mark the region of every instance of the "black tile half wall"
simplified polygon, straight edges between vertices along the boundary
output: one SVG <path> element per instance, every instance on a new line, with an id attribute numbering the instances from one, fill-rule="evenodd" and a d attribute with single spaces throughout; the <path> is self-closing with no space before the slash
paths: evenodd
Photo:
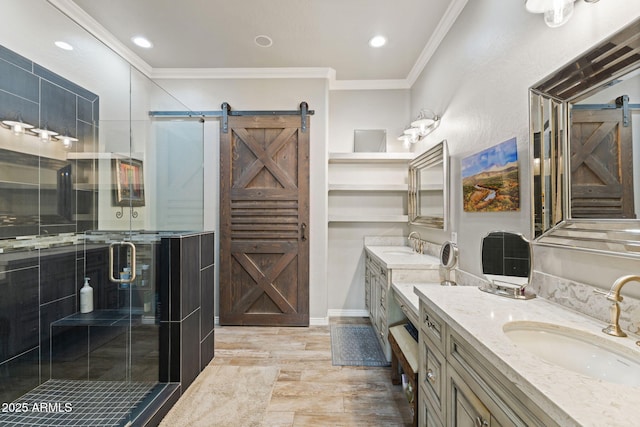
<path id="1" fill-rule="evenodd" d="M 202 232 L 162 238 L 160 248 L 160 294 L 161 298 L 160 381 L 180 382 L 183 393 L 195 378 L 214 357 L 214 232 Z"/>

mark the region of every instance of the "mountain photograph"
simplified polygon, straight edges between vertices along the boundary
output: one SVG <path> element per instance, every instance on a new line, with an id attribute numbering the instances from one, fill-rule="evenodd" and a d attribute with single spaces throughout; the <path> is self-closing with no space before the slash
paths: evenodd
<path id="1" fill-rule="evenodd" d="M 517 211 L 520 207 L 519 174 L 516 137 L 462 159 L 463 208 L 465 212 L 490 212 Z"/>

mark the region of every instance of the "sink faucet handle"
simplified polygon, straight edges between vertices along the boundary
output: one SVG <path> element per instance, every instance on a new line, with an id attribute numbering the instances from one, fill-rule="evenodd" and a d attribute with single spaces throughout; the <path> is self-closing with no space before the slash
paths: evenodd
<path id="1" fill-rule="evenodd" d="M 616 298 L 614 294 L 613 295 L 611 291 L 603 291 L 599 289 L 593 289 L 593 292 L 597 294 L 603 295 L 609 300 L 615 302 L 619 302 L 623 300 L 623 296 L 619 296 Z"/>

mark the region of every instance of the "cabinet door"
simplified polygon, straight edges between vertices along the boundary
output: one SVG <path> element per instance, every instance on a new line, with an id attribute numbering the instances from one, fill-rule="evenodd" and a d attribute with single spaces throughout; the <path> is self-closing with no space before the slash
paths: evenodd
<path id="1" fill-rule="evenodd" d="M 499 425 L 496 421 L 492 419 L 490 411 L 487 408 L 462 379 L 451 368 L 448 374 L 450 389 L 449 395 L 450 399 L 450 425 L 457 427 L 490 427 Z"/>
<path id="2" fill-rule="evenodd" d="M 371 316 L 371 279 L 372 281 L 371 260 L 367 254 L 365 264 L 365 308 L 368 312 Z"/>
<path id="3" fill-rule="evenodd" d="M 419 400 L 419 414 L 418 425 L 421 427 L 442 427 L 443 424 L 438 415 L 436 410 L 432 406 L 431 402 L 427 399 L 425 395 L 425 391 L 424 387 L 420 387 Z"/>

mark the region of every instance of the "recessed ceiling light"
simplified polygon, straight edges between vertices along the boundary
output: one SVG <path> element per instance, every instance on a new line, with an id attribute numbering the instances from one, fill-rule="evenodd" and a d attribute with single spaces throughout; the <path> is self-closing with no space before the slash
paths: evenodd
<path id="1" fill-rule="evenodd" d="M 265 35 L 257 35 L 254 40 L 257 45 L 261 47 L 270 47 L 273 45 L 273 41 L 269 36 Z"/>
<path id="2" fill-rule="evenodd" d="M 151 48 L 154 46 L 153 45 L 149 40 L 142 36 L 136 36 L 131 39 L 137 46 L 144 48 Z"/>
<path id="3" fill-rule="evenodd" d="M 70 51 L 73 50 L 73 46 L 66 42 L 62 41 L 55 41 L 54 43 L 57 47 L 61 49 Z"/>
<path id="4" fill-rule="evenodd" d="M 369 45 L 372 47 L 376 48 L 381 47 L 385 45 L 387 41 L 385 37 L 380 35 L 376 36 L 375 36 L 369 40 Z"/>

